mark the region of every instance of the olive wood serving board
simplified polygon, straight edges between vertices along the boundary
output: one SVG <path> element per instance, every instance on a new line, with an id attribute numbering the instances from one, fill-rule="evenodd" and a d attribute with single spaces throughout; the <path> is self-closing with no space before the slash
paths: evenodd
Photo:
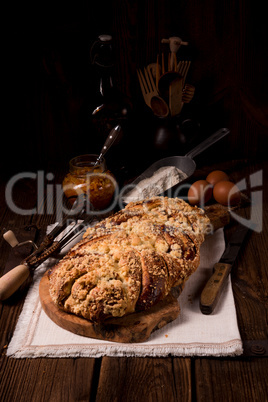
<path id="1" fill-rule="evenodd" d="M 49 318 L 60 327 L 73 333 L 87 337 L 103 340 L 124 343 L 136 343 L 146 341 L 154 331 L 161 328 L 178 317 L 180 310 L 179 304 L 176 297 L 170 294 L 162 301 L 150 309 L 144 312 L 134 313 L 124 317 L 107 320 L 105 323 L 94 323 L 81 317 L 65 312 L 57 307 L 52 300 L 49 291 L 49 284 L 48 273 L 46 272 L 40 281 L 39 292 L 42 308 Z"/>

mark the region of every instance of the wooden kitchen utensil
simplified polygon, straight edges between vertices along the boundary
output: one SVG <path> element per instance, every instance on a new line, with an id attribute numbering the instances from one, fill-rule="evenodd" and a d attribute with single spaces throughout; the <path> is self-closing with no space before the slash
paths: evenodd
<path id="1" fill-rule="evenodd" d="M 170 93 L 170 86 L 173 81 L 181 81 L 183 84 L 183 81 L 182 76 L 178 73 L 174 71 L 169 71 L 160 76 L 158 84 L 158 89 L 161 96 L 165 99 L 169 99 Z M 175 93 L 175 89 L 173 87 L 172 91 L 174 95 Z M 181 100 L 181 95 L 178 94 L 178 96 Z M 182 94 L 182 87 L 181 85 L 181 91 L 180 91 Z M 177 83 L 178 86 L 178 82 Z"/>
<path id="2" fill-rule="evenodd" d="M 159 58 L 157 58 L 157 68 L 159 76 L 157 83 L 158 90 L 161 96 L 166 100 L 168 99 L 169 106 L 171 117 L 179 114 L 181 110 L 182 106 L 182 98 L 183 78 L 180 74 L 176 72 L 176 68 L 177 64 L 176 59 L 176 53 L 172 58 L 172 53 L 168 53 L 168 61 L 167 63 L 168 71 L 165 70 L 164 54 L 162 54 L 162 65 L 160 68 L 159 62 Z M 163 73 L 160 76 L 160 71 Z"/>
<path id="3" fill-rule="evenodd" d="M 179 63 L 177 65 L 177 71 L 182 75 L 183 79 L 183 84 L 185 83 L 186 77 L 188 73 L 191 63 L 191 61 L 179 61 Z"/>
<path id="4" fill-rule="evenodd" d="M 178 51 L 181 45 L 188 45 L 188 42 L 182 41 L 183 40 L 179 37 L 169 37 L 171 38 L 161 40 L 161 43 L 165 44 L 169 44 L 170 51 L 168 63 L 168 70 L 171 71 L 177 71 L 177 59 L 176 54 Z M 162 60 L 162 66 L 163 64 L 163 58 Z"/>
<path id="5" fill-rule="evenodd" d="M 181 45 L 188 45 L 188 42 L 182 41 L 182 39 L 178 37 L 171 37 L 168 39 L 163 39 L 162 38 L 161 43 L 165 44 L 163 43 L 169 44 L 170 52 L 170 66 L 169 70 L 172 71 L 177 71 L 177 61 L 176 54 L 178 51 Z"/>
<path id="6" fill-rule="evenodd" d="M 183 105 L 182 100 L 183 78 L 179 75 L 170 83 L 169 88 L 169 100 L 170 116 L 174 116 L 178 115 L 181 111 Z"/>
<path id="7" fill-rule="evenodd" d="M 145 102 L 152 110 L 155 115 L 159 117 L 167 117 L 169 113 L 169 108 L 166 102 L 158 94 L 155 83 L 152 76 L 151 71 L 145 68 L 144 69 L 144 75 L 140 69 L 137 70 L 138 77 L 141 89 Z"/>
<path id="8" fill-rule="evenodd" d="M 189 84 L 185 84 L 185 85 L 182 92 L 182 102 L 185 103 L 189 103 L 192 99 L 194 95 L 195 91 L 195 87 L 194 86 Z"/>

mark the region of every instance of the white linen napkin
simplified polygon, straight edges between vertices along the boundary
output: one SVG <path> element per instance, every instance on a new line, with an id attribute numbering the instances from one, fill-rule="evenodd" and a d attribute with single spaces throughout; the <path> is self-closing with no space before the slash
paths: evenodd
<path id="1" fill-rule="evenodd" d="M 117 343 L 89 338 L 74 334 L 56 325 L 45 313 L 42 309 L 39 297 L 39 282 L 47 268 L 55 264 L 55 260 L 51 258 L 42 264 L 35 273 L 33 284 L 29 290 L 12 339 L 7 349 L 7 355 L 16 358 L 58 357 L 90 357 L 113 356 L 209 356 L 235 356 L 243 353 L 242 343 L 238 327 L 230 276 L 224 293 L 212 315 L 203 315 L 199 308 L 199 299 L 201 291 L 212 272 L 213 265 L 218 262 L 225 248 L 223 229 L 219 229 L 212 236 L 207 238 L 201 247 L 201 262 L 197 270 L 188 280 L 183 291 L 179 297 L 181 312 L 178 318 L 161 329 L 154 332 L 146 342 L 133 344 Z"/>

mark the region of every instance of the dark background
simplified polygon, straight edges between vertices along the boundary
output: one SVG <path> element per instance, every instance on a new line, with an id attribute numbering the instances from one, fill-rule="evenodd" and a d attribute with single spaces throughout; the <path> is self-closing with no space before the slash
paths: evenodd
<path id="1" fill-rule="evenodd" d="M 267 81 L 267 18 L 262 2 L 246 0 L 205 1 L 191 0 L 145 0 L 133 1 L 129 0 L 93 1 L 88 0 L 62 4 L 39 1 L 35 5 L 26 3 L 13 4 L 3 17 L 5 25 L 3 68 L 3 86 L 8 87 L 4 97 L 4 122 L 1 151 L 2 175 L 8 177 L 14 173 L 26 170 L 49 169 L 58 166 L 68 169 L 68 160 L 79 154 L 98 152 L 97 142 L 91 126 L 90 107 L 94 103 L 96 79 L 89 57 L 90 47 L 99 34 L 107 33 L 113 35 L 115 54 L 115 77 L 117 86 L 130 100 L 133 107 L 129 131 L 124 133 L 124 140 L 116 156 L 116 164 L 146 166 L 149 162 L 168 153 L 182 155 L 194 144 L 199 142 L 221 126 L 230 128 L 231 134 L 196 159 L 200 164 L 232 159 L 259 160 L 267 159 L 268 116 L 267 97 L 268 90 Z M 182 119 L 191 117 L 200 127 L 191 141 L 180 147 L 163 152 L 154 149 L 153 132 L 155 121 L 144 106 L 136 74 L 136 68 L 156 61 L 156 56 L 161 49 L 161 39 L 177 35 L 190 44 L 180 49 L 177 55 L 193 61 L 187 80 L 196 87 L 196 94 L 191 104 L 184 106 Z M 109 158 L 112 164 L 112 150 Z"/>

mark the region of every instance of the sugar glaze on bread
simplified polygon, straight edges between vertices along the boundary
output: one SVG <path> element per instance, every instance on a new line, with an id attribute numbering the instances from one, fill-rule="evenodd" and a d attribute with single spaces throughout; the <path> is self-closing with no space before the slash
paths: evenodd
<path id="1" fill-rule="evenodd" d="M 179 285 L 183 286 L 185 282 L 198 267 L 200 259 L 200 246 L 204 239 L 210 221 L 202 209 L 188 205 L 185 201 L 178 198 L 155 197 L 145 201 L 131 202 L 121 211 L 99 222 L 93 227 L 88 228 L 84 236 L 49 273 L 50 289 L 51 298 L 59 308 L 95 322 L 102 322 L 107 318 L 124 316 L 131 313 L 148 309 L 170 294 L 171 288 Z"/>

